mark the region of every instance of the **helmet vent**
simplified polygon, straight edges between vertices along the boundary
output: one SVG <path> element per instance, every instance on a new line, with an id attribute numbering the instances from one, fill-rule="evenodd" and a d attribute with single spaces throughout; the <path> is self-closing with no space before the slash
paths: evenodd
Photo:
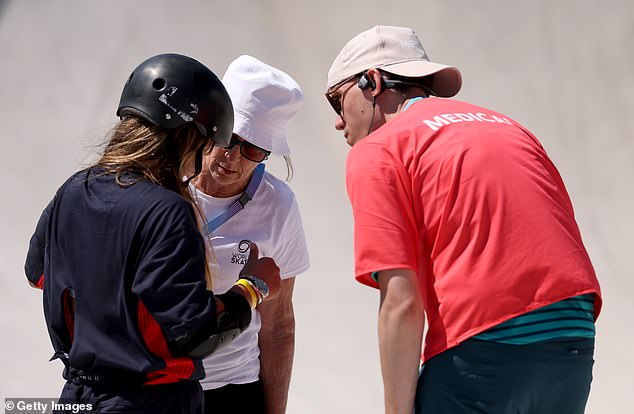
<path id="1" fill-rule="evenodd" d="M 156 90 L 160 91 L 164 89 L 166 85 L 166 83 L 164 79 L 162 78 L 156 78 L 152 83 L 152 87 Z"/>

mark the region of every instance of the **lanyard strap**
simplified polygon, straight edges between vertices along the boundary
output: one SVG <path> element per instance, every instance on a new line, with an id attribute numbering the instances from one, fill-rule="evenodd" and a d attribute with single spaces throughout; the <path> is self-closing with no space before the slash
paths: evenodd
<path id="1" fill-rule="evenodd" d="M 424 97 L 415 97 L 410 99 L 402 110 L 401 112 L 403 112 L 407 110 L 411 105 L 420 100 L 424 99 Z"/>
<path id="2" fill-rule="evenodd" d="M 243 209 L 248 202 L 253 198 L 260 184 L 265 168 L 264 164 L 260 163 L 254 171 L 247 187 L 243 193 L 235 202 L 230 205 L 228 209 L 211 220 L 208 221 L 205 227 L 205 236 L 209 235 L 232 217 L 238 212 Z"/>

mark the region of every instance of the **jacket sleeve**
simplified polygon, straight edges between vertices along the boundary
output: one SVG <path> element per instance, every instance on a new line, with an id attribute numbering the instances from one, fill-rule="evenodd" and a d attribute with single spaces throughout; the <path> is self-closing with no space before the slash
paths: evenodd
<path id="1" fill-rule="evenodd" d="M 44 258 L 46 243 L 46 236 L 50 214 L 53 204 L 52 200 L 43 211 L 38 221 L 35 231 L 31 237 L 25 263 L 25 273 L 28 280 L 32 285 L 42 289 L 44 281 L 43 268 L 44 270 Z"/>
<path id="2" fill-rule="evenodd" d="M 132 291 L 144 305 L 161 328 L 171 350 L 174 355 L 187 355 L 201 359 L 219 347 L 220 343 L 230 341 L 250 323 L 251 309 L 242 295 L 236 294 L 227 294 L 219 296 L 226 309 L 217 316 L 214 295 L 206 289 L 205 274 L 205 245 L 197 225 L 192 206 L 187 201 L 174 204 L 158 203 L 149 209 L 142 231 L 139 265 L 135 274 Z"/>

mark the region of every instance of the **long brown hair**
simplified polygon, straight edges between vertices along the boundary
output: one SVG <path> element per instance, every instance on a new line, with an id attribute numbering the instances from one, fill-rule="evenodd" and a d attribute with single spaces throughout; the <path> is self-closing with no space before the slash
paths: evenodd
<path id="1" fill-rule="evenodd" d="M 102 168 L 107 172 L 115 174 L 117 183 L 122 186 L 128 186 L 139 180 L 146 180 L 174 191 L 191 201 L 193 201 L 182 180 L 187 165 L 191 164 L 196 150 L 209 139 L 202 135 L 193 123 L 188 123 L 172 130 L 165 129 L 152 124 L 139 118 L 130 116 L 123 119 L 119 124 L 115 126 L 101 158 L 95 165 Z M 123 177 L 123 173 L 132 173 L 132 177 L 128 176 Z"/>
<path id="2" fill-rule="evenodd" d="M 198 220 L 199 230 L 205 221 L 203 212 L 198 208 L 183 178 L 191 167 L 197 150 L 208 143 L 209 139 L 203 135 L 193 123 L 187 123 L 173 130 L 165 129 L 133 116 L 128 116 L 123 119 L 114 127 L 101 157 L 94 166 L 103 169 L 105 173 L 115 174 L 115 180 L 120 186 L 127 187 L 140 180 L 148 181 L 174 191 L 192 203 Z M 212 277 L 210 265 L 214 255 L 207 240 L 203 235 L 206 247 L 206 278 L 208 289 L 212 288 Z"/>

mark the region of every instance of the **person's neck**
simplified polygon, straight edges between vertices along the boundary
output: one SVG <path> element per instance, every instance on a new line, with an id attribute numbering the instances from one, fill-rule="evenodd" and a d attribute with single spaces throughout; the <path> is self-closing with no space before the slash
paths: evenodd
<path id="1" fill-rule="evenodd" d="M 386 122 L 390 121 L 393 118 L 402 112 L 406 106 L 408 102 L 412 99 L 422 97 L 426 97 L 424 93 L 417 91 L 409 91 L 405 93 L 393 94 L 389 97 L 391 101 L 385 103 L 386 110 L 382 111 Z"/>
<path id="2" fill-rule="evenodd" d="M 242 193 L 246 188 L 247 185 L 239 186 L 230 185 L 226 186 L 218 185 L 212 177 L 206 174 L 201 174 L 194 182 L 196 189 L 211 197 L 220 198 L 227 198 L 235 196 Z"/>

